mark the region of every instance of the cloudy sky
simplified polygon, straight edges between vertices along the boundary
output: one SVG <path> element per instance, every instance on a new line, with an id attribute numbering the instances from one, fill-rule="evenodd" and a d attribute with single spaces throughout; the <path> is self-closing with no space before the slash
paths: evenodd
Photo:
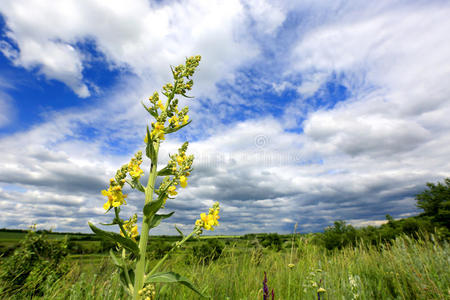
<path id="1" fill-rule="evenodd" d="M 175 215 L 156 230 L 155 234 L 175 234 L 173 223 L 188 232 L 196 218 L 216 201 L 221 202 L 221 224 L 216 234 L 239 234 L 251 232 L 291 232 L 298 221 L 300 232 L 319 231 L 339 218 L 357 226 L 382 223 L 387 213 L 398 219 L 417 214 L 414 195 L 423 190 L 426 182 L 441 181 L 450 174 L 450 17 L 449 1 L 337 1 L 185 0 L 179 1 L 1 0 L 0 10 L 0 228 L 26 228 L 32 224 L 58 231 L 90 232 L 86 222 L 108 222 L 112 216 L 104 214 L 101 190 L 107 188 L 109 177 L 138 150 L 142 149 L 146 125 L 152 121 L 140 104 L 171 78 L 169 66 L 182 63 L 187 56 L 201 54 L 202 58 L 191 94 L 197 98 L 182 101 L 190 107 L 191 127 L 170 137 L 162 144 L 160 165 L 185 140 L 191 141 L 190 150 L 197 157 L 188 187 L 166 205 L 166 212 L 175 211 Z M 123 217 L 142 210 L 143 195 L 130 191 Z"/>

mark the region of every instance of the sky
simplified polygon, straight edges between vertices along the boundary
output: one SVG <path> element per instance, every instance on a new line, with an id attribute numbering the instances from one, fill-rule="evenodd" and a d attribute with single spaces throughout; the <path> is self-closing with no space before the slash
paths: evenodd
<path id="1" fill-rule="evenodd" d="M 242 234 L 254 232 L 292 233 L 296 222 L 299 232 L 318 232 L 340 219 L 355 226 L 381 225 L 387 213 L 397 219 L 417 215 L 415 195 L 425 189 L 426 182 L 436 182 L 450 176 L 450 17 L 450 3 L 446 1 L 333 1 L 193 0 L 170 1 L 32 0 L 1 0 L 0 6 L 0 228 L 27 228 L 31 225 L 60 232 L 89 232 L 88 222 L 107 223 L 114 217 L 102 208 L 106 198 L 100 194 L 120 166 L 128 162 L 135 152 L 144 148 L 145 127 L 153 121 L 140 104 L 171 79 L 170 67 L 183 63 L 186 57 L 201 54 L 202 60 L 194 77 L 193 99 L 181 100 L 180 106 L 189 105 L 192 123 L 184 130 L 168 136 L 161 146 L 159 165 L 163 166 L 169 157 L 185 140 L 190 142 L 188 153 L 195 154 L 194 168 L 186 189 L 180 190 L 176 198 L 167 202 L 164 212 L 175 211 L 174 217 L 164 221 L 152 234 L 176 234 L 174 224 L 189 233 L 196 219 L 217 200 L 221 206 L 220 225 L 213 234 Z M 127 218 L 136 212 L 141 222 L 144 198 L 141 193 L 126 189 L 128 204 L 122 208 L 122 217 Z M 143 162 L 146 183 L 149 160 Z"/>

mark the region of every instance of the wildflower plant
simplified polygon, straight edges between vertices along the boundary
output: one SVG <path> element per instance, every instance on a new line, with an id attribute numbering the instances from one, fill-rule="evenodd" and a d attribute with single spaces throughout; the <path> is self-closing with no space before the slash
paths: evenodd
<path id="1" fill-rule="evenodd" d="M 151 127 L 147 126 L 145 137 L 145 155 L 151 161 L 147 185 L 143 185 L 140 180 L 144 173 L 141 167 L 143 160 L 143 153 L 139 150 L 128 164 L 123 165 L 110 180 L 108 189 L 103 190 L 102 194 L 107 198 L 103 208 L 108 212 L 114 212 L 114 217 L 112 223 L 103 225 L 119 226 L 120 234 L 104 231 L 89 223 L 92 230 L 101 238 L 117 243 L 120 253 L 118 257 L 111 249 L 110 254 L 114 263 L 119 269 L 122 285 L 127 293 L 135 299 L 155 299 L 155 283 L 180 283 L 191 289 L 202 296 L 204 296 L 188 279 L 174 272 L 157 272 L 173 250 L 180 247 L 185 242 L 194 235 L 199 235 L 205 230 L 212 230 L 218 225 L 219 213 L 219 203 L 215 203 L 208 213 L 202 213 L 196 222 L 191 233 L 186 236 L 175 226 L 176 230 L 181 234 L 181 240 L 173 244 L 171 249 L 152 267 L 146 257 L 150 229 L 157 227 L 163 220 L 172 216 L 174 212 L 166 214 L 158 214 L 159 210 L 164 207 L 167 201 L 174 198 L 178 194 L 177 187 L 186 188 L 192 169 L 194 155 L 187 155 L 188 142 L 183 143 L 176 154 L 171 155 L 167 165 L 158 170 L 158 156 L 160 145 L 166 139 L 166 135 L 176 132 L 190 124 L 188 107 L 178 108 L 179 101 L 176 96 L 190 97 L 185 94 L 193 87 L 192 77 L 200 61 L 200 56 L 186 58 L 186 64 L 171 68 L 174 81 L 163 86 L 162 93 L 165 98 L 164 102 L 157 91 L 149 99 L 149 103 L 142 103 L 146 110 L 153 119 Z M 120 217 L 121 206 L 126 205 L 127 195 L 123 193 L 125 183 L 146 195 L 143 210 L 143 217 L 140 236 L 138 230 L 138 218 L 137 213 L 125 220 Z M 157 177 L 163 177 L 161 183 L 156 187 Z"/>
<path id="2" fill-rule="evenodd" d="M 321 268 L 316 268 L 318 269 L 311 269 L 310 273 L 306 276 L 306 280 L 303 284 L 303 290 L 305 293 L 309 290 L 316 290 L 317 294 L 318 300 L 323 299 L 323 295 L 326 293 L 326 289 L 322 286 L 323 284 L 323 278 L 325 274 L 324 273 Z M 320 263 L 319 261 L 319 265 L 320 267 Z"/>
<path id="3" fill-rule="evenodd" d="M 267 284 L 267 276 L 266 272 L 264 272 L 263 289 L 263 300 L 270 300 L 268 299 L 274 300 L 274 292 L 273 287 L 270 293 L 269 292 L 269 288 Z"/>

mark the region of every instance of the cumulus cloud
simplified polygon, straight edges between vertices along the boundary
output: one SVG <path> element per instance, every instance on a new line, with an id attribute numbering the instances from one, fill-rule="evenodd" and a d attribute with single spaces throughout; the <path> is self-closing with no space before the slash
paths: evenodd
<path id="1" fill-rule="evenodd" d="M 258 54 L 259 50 L 246 29 L 247 18 L 246 9 L 239 1 L 183 1 L 151 4 L 147 1 L 140 0 L 127 3 L 120 1 L 111 1 L 106 4 L 101 1 L 75 1 L 68 0 L 55 3 L 51 1 L 3 1 L 0 5 L 0 10 L 5 17 L 7 26 L 6 35 L 10 41 L 2 41 L 0 50 L 17 65 L 31 70 L 36 68 L 49 79 L 54 79 L 64 82 L 80 97 L 88 97 L 90 92 L 82 73 L 89 61 L 78 45 L 88 42 L 94 42 L 96 50 L 103 54 L 110 68 L 127 68 L 142 77 L 149 77 L 159 82 L 167 79 L 165 70 L 169 64 L 181 63 L 184 57 L 195 54 L 202 54 L 205 63 L 198 80 L 204 89 L 210 92 L 218 80 L 232 76 L 232 70 Z M 261 30 L 271 32 L 281 24 L 284 16 L 280 10 L 274 10 L 275 14 L 268 14 L 272 6 L 262 1 L 259 5 L 251 4 L 250 14 L 258 19 L 258 24 L 262 24 Z"/>
<path id="2" fill-rule="evenodd" d="M 340 151 L 353 156 L 363 154 L 385 157 L 392 154 L 411 151 L 428 142 L 435 142 L 446 138 L 447 125 L 442 114 L 449 109 L 450 88 L 441 79 L 450 76 L 450 67 L 446 63 L 450 49 L 450 43 L 441 38 L 450 27 L 450 23 L 446 15 L 450 12 L 449 7 L 436 3 L 387 6 L 385 2 L 383 5 L 351 8 L 342 4 L 339 9 L 339 19 L 331 18 L 304 35 L 293 49 L 291 58 L 296 62 L 290 71 L 301 72 L 302 82 L 298 88 L 300 99 L 290 105 L 285 115 L 286 119 L 297 118 L 301 123 L 285 122 L 291 127 L 303 125 L 304 132 L 311 142 L 320 144 L 321 151 Z M 312 95 L 329 82 L 336 80 L 347 88 L 350 96 L 345 102 L 319 111 L 308 105 Z M 338 78 L 331 78 L 337 74 Z"/>
<path id="3" fill-rule="evenodd" d="M 299 222 L 301 232 L 318 231 L 340 218 L 356 225 L 381 224 L 386 214 L 403 217 L 417 213 L 413 195 L 423 190 L 425 181 L 437 181 L 449 175 L 449 125 L 446 119 L 450 113 L 449 97 L 450 91 L 443 78 L 448 78 L 449 42 L 441 39 L 450 27 L 448 19 L 449 7 L 435 3 L 406 5 L 402 3 L 352 4 L 313 1 L 282 5 L 266 2 L 180 1 L 150 4 L 146 1 L 123 2 L 75 1 L 44 2 L 40 1 L 25 1 L 3 1 L 0 6 L 7 25 L 7 40 L 1 44 L 2 53 L 19 66 L 36 69 L 49 78 L 62 81 L 81 96 L 91 92 L 83 74 L 90 57 L 78 44 L 90 40 L 110 68 L 131 70 L 137 77 L 125 79 L 90 106 L 47 113 L 44 122 L 26 131 L 3 136 L 0 141 L 0 207 L 5 213 L 0 226 L 25 228 L 33 222 L 62 231 L 88 231 L 86 221 L 105 222 L 108 218 L 102 211 L 103 198 L 100 193 L 116 170 L 141 146 L 147 116 L 138 102 L 168 79 L 168 65 L 180 63 L 185 56 L 198 53 L 203 55 L 193 94 L 201 96 L 194 102 L 187 102 L 191 107 L 192 128 L 165 141 L 161 149 L 161 166 L 185 139 L 193 140 L 189 150 L 195 154 L 194 170 L 187 189 L 180 190 L 176 199 L 167 202 L 166 210 L 177 212 L 156 233 L 173 233 L 173 223 L 188 231 L 197 217 L 217 200 L 221 202 L 221 233 L 292 231 L 295 222 Z M 348 95 L 340 102 L 322 91 L 331 82 L 345 86 Z M 142 210 L 142 198 L 131 192 L 125 214 Z M 276 92 L 277 100 L 264 99 L 266 89 Z M 295 92 L 296 99 L 281 99 L 287 90 Z M 244 63 L 254 67 L 247 74 L 242 69 Z M 265 106 L 278 108 L 272 111 Z"/>
<path id="4" fill-rule="evenodd" d="M 303 231 L 319 230 L 338 218 L 351 221 L 355 219 L 378 222 L 388 213 L 394 215 L 416 212 L 412 195 L 422 189 L 424 181 L 439 175 L 444 175 L 449 166 L 432 156 L 418 161 L 419 152 L 377 162 L 365 156 L 349 158 L 333 151 L 319 155 L 323 161 L 317 159 L 317 152 L 304 144 L 310 138 L 302 134 L 285 132 L 280 122 L 272 117 L 241 122 L 215 136 L 191 143 L 190 150 L 196 157 L 193 174 L 189 180 L 188 189 L 181 190 L 177 198 L 167 203 L 166 211 L 176 211 L 176 217 L 165 223 L 158 233 L 171 233 L 175 222 L 188 230 L 197 216 L 215 201 L 220 201 L 222 206 L 221 232 L 234 233 L 272 231 L 290 231 L 294 221 L 300 223 Z M 61 129 L 58 136 L 49 134 L 48 140 L 38 139 L 47 135 L 46 130 L 54 131 L 44 126 L 35 129 L 33 133 L 17 135 L 10 140 L 2 139 L 2 153 L 9 154 L 1 158 L 4 167 L 0 175 L 2 186 L 0 205 L 8 209 L 3 222 L 9 227 L 22 226 L 31 220 L 43 226 L 51 224 L 59 230 L 87 231 L 86 221 L 107 222 L 101 207 L 104 200 L 99 191 L 106 187 L 108 179 L 120 165 L 126 162 L 130 154 L 114 155 L 102 153 L 100 144 L 106 141 L 89 141 L 82 144 L 78 141 L 66 141 L 66 137 L 76 131 L 72 125 L 66 129 L 58 124 Z M 137 194 L 131 194 L 125 214 L 142 210 L 142 197 Z M 163 144 L 161 157 L 166 158 L 169 152 L 174 152 L 183 140 L 168 140 Z M 78 221 L 70 221 L 75 216 Z"/>

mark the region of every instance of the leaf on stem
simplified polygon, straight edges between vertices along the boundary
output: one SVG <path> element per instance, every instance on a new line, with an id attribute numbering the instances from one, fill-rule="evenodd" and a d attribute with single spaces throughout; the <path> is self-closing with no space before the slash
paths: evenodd
<path id="1" fill-rule="evenodd" d="M 175 225 L 175 228 L 178 232 L 178 234 L 179 232 L 181 236 L 184 237 L 184 235 L 182 231 Z"/>
<path id="2" fill-rule="evenodd" d="M 154 215 L 161 207 L 163 203 L 163 199 L 159 199 L 158 197 L 158 200 L 153 202 L 150 202 L 144 205 L 143 211 L 144 215 L 145 216 L 149 217 Z"/>
<path id="3" fill-rule="evenodd" d="M 208 296 L 206 296 L 201 293 L 187 278 L 182 276 L 179 274 L 172 272 L 161 272 L 152 275 L 146 278 L 145 283 L 178 283 L 184 285 L 192 290 L 201 296 L 207 298 L 211 298 Z"/>
<path id="4" fill-rule="evenodd" d="M 115 219 L 114 219 L 112 223 L 98 223 L 101 225 L 106 226 L 110 226 L 120 224 L 118 223 L 117 223 Z"/>
<path id="5" fill-rule="evenodd" d="M 175 213 L 173 212 L 172 212 L 168 214 L 155 214 L 150 222 L 149 227 L 149 229 L 153 228 L 158 226 L 162 220 L 170 217 Z"/>
<path id="6" fill-rule="evenodd" d="M 149 217 L 155 215 L 156 212 L 160 209 L 164 202 L 164 198 L 167 196 L 166 193 L 168 186 L 165 189 L 160 192 L 157 200 L 152 202 L 150 202 L 144 205 L 143 211 L 144 215 L 145 216 Z"/>
<path id="7" fill-rule="evenodd" d="M 136 189 L 144 193 L 145 193 L 145 189 L 141 183 L 140 184 L 139 178 L 134 178 L 132 181 L 128 180 L 125 181 L 134 189 Z"/>
<path id="8" fill-rule="evenodd" d="M 123 265 L 121 260 L 119 257 L 118 259 L 111 248 L 109 252 L 114 264 L 118 267 L 122 269 L 123 269 Z"/>
<path id="9" fill-rule="evenodd" d="M 173 174 L 172 167 L 168 167 L 170 166 L 168 164 L 167 166 L 157 172 L 157 176 L 166 176 L 171 175 Z"/>
<path id="10" fill-rule="evenodd" d="M 149 108 L 142 102 L 141 103 L 147 111 L 149 113 L 156 119 L 158 118 L 158 114 L 153 110 Z"/>
<path id="11" fill-rule="evenodd" d="M 187 98 L 194 98 L 196 97 L 186 95 L 185 93 L 181 93 L 181 95 Z"/>
<path id="12" fill-rule="evenodd" d="M 101 238 L 105 240 L 119 243 L 121 246 L 130 251 L 137 256 L 139 256 L 139 250 L 138 246 L 135 242 L 128 238 L 126 238 L 117 233 L 104 231 L 94 226 L 92 223 L 88 222 L 89 225 L 92 231 L 98 235 Z"/>
<path id="13" fill-rule="evenodd" d="M 188 125 L 192 122 L 190 121 L 186 122 L 188 123 L 178 126 L 180 127 L 170 128 L 168 127 L 164 129 L 164 132 L 167 134 L 175 132 Z"/>

